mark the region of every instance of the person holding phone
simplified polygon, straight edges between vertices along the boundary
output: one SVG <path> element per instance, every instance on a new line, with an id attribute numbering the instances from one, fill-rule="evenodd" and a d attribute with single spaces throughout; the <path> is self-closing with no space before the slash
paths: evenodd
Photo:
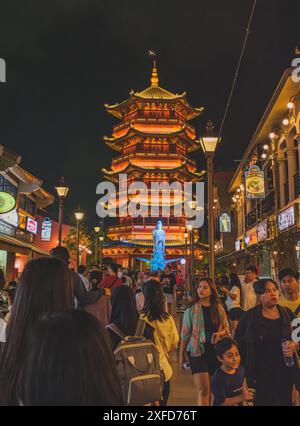
<path id="1" fill-rule="evenodd" d="M 212 376 L 219 365 L 214 346 L 219 342 L 221 338 L 229 334 L 229 326 L 225 311 L 220 302 L 215 284 L 210 278 L 201 278 L 197 288 L 197 292 L 191 306 L 187 308 L 184 314 L 181 332 L 180 365 L 184 369 L 185 359 L 185 353 L 187 352 L 192 373 L 198 396 L 198 405 L 203 406 L 210 405 L 211 399 L 211 386 L 210 381 Z"/>

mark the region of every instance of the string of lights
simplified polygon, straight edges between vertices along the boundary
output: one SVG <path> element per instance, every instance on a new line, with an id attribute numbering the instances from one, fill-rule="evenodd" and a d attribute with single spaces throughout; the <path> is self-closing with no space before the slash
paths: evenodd
<path id="1" fill-rule="evenodd" d="M 222 133 L 225 122 L 230 105 L 231 101 L 234 91 L 238 77 L 240 68 L 244 54 L 250 32 L 250 28 L 253 18 L 257 2 L 257 0 L 254 0 L 254 1 L 250 17 L 248 23 L 241 52 L 237 66 L 232 86 L 230 92 L 227 104 L 225 110 L 223 118 L 221 124 L 218 137 L 221 138 Z"/>

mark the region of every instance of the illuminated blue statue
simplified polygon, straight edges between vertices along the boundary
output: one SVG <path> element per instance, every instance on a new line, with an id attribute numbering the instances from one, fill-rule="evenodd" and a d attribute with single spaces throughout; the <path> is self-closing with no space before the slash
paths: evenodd
<path id="1" fill-rule="evenodd" d="M 158 219 L 156 227 L 153 231 L 153 255 L 150 261 L 151 269 L 152 271 L 156 271 L 159 269 L 164 270 L 167 264 L 181 260 L 180 258 L 176 259 L 166 260 L 165 257 L 165 248 L 166 234 L 162 226 L 162 221 Z M 137 259 L 145 262 L 149 262 L 149 259 L 141 258 Z"/>

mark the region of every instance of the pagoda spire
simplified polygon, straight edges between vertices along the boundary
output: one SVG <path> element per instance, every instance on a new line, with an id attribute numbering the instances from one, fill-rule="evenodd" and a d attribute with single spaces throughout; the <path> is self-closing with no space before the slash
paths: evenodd
<path id="1" fill-rule="evenodd" d="M 158 82 L 159 82 L 157 70 L 156 65 L 156 60 L 154 57 L 153 63 L 153 67 L 151 79 L 151 86 L 158 86 Z"/>

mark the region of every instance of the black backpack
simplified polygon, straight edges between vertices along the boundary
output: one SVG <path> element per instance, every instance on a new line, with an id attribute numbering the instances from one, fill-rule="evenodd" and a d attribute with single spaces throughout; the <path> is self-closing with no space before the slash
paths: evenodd
<path id="1" fill-rule="evenodd" d="M 153 342 L 144 338 L 143 336 L 145 325 L 145 321 L 139 320 L 135 336 L 125 336 L 119 328 L 114 324 L 109 324 L 107 327 L 123 339 L 121 340 L 114 352 L 115 358 L 120 379 L 123 397 L 126 405 L 137 406 L 155 402 L 161 400 L 164 382 L 164 376 L 159 364 L 159 354 L 157 349 Z"/>

